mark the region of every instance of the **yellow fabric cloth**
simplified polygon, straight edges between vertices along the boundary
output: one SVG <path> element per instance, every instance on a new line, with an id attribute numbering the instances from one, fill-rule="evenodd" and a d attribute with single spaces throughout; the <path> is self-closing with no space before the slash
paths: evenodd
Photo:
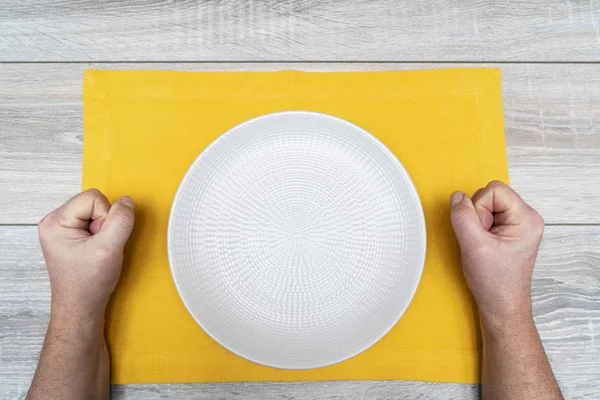
<path id="1" fill-rule="evenodd" d="M 459 250 L 449 221 L 449 195 L 456 189 L 470 193 L 493 179 L 508 180 L 500 89 L 500 71 L 495 69 L 451 69 L 447 70 L 349 73 L 307 73 L 294 71 L 222 73 L 194 73 L 159 71 L 86 71 L 84 79 L 84 127 L 83 188 L 97 187 L 113 201 L 123 195 L 130 195 L 136 203 L 136 225 L 127 249 L 121 280 L 108 308 L 106 333 L 112 357 L 112 383 L 393 379 L 462 382 L 479 382 L 480 340 L 475 306 L 462 277 Z M 307 110 L 327 113 L 347 120 L 371 132 L 396 154 L 413 179 L 425 210 L 428 238 L 426 262 L 421 282 L 411 305 L 396 326 L 379 343 L 353 358 L 333 366 L 309 371 L 278 370 L 257 365 L 228 352 L 214 341 L 194 322 L 179 298 L 170 273 L 166 247 L 167 224 L 172 200 L 188 166 L 212 140 L 236 125 L 255 116 L 283 110 Z"/>

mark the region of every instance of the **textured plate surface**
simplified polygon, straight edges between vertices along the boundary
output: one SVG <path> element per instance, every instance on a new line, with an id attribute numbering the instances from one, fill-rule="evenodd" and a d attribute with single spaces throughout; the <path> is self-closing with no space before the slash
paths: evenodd
<path id="1" fill-rule="evenodd" d="M 361 128 L 339 118 L 313 112 L 283 112 L 258 117 L 233 128 L 213 142 L 195 161 L 182 181 L 171 209 L 168 237 L 169 258 L 173 277 L 180 295 L 190 313 L 205 331 L 227 349 L 254 362 L 278 368 L 306 369 L 330 365 L 351 357 L 370 347 L 392 328 L 406 309 L 416 290 L 424 264 L 426 240 L 423 211 L 414 185 L 398 160 L 382 143 Z"/>

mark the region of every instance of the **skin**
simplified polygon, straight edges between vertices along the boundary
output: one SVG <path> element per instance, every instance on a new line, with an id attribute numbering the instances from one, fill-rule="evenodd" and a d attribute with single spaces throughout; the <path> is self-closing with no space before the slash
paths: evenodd
<path id="1" fill-rule="evenodd" d="M 533 321 L 531 302 L 531 278 L 544 227 L 543 219 L 509 187 L 499 182 L 492 182 L 472 195 L 472 199 L 458 191 L 451 196 L 451 221 L 461 247 L 464 275 L 479 308 L 483 342 L 482 390 L 484 399 L 563 399 L 552 372 Z M 107 303 L 119 279 L 123 257 L 123 250 L 134 224 L 133 202 L 126 196 L 111 205 L 103 194 L 93 189 L 78 195 L 42 220 L 39 226 L 40 240 L 48 269 L 51 286 L 51 314 L 49 326 L 37 369 L 27 399 L 105 399 L 109 397 L 109 355 L 104 336 L 104 316 Z"/>
<path id="2" fill-rule="evenodd" d="M 48 270 L 51 287 L 51 312 L 49 325 L 38 366 L 27 399 L 58 399 L 109 399 L 109 355 L 104 336 L 104 318 L 107 302 L 119 279 L 123 258 L 123 250 L 134 224 L 133 201 L 127 197 L 121 198 L 111 206 L 105 196 L 97 190 L 91 189 L 76 196 L 43 219 L 39 225 L 40 242 Z"/>
<path id="3" fill-rule="evenodd" d="M 544 221 L 536 211 L 524 202 L 516 192 L 501 182 L 493 181 L 469 198 L 465 193 L 457 192 L 451 195 L 451 221 L 460 245 L 464 277 L 479 307 L 483 344 L 482 393 L 484 400 L 501 399 L 563 399 L 562 395 L 551 369 L 533 320 L 531 300 L 531 279 L 544 228 Z"/>

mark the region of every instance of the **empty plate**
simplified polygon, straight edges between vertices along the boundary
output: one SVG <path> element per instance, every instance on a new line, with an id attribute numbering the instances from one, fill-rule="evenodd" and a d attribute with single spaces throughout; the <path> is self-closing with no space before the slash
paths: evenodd
<path id="1" fill-rule="evenodd" d="M 330 365 L 352 357 L 374 344 L 394 326 L 408 306 L 418 285 L 424 264 L 426 239 L 423 211 L 414 185 L 400 162 L 381 142 L 364 130 L 344 120 L 324 114 L 294 111 L 264 115 L 235 127 L 217 139 L 200 154 L 183 179 L 172 206 L 168 231 L 168 250 L 172 274 L 179 294 L 193 318 L 215 340 L 230 351 L 259 364 L 286 369 L 308 369 Z"/>

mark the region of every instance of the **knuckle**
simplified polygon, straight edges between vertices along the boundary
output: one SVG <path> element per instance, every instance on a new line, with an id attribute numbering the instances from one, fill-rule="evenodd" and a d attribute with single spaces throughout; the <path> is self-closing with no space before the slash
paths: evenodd
<path id="1" fill-rule="evenodd" d="M 90 188 L 80 193 L 74 197 L 73 197 L 72 201 L 79 202 L 90 202 L 99 197 L 104 197 L 104 196 L 101 191 L 95 188 Z"/>
<path id="2" fill-rule="evenodd" d="M 451 220 L 454 224 L 454 222 L 459 223 L 465 219 L 467 217 L 470 210 L 466 207 L 462 205 L 458 205 L 455 209 L 452 210 L 451 216 Z"/>
<path id="3" fill-rule="evenodd" d="M 40 221 L 38 225 L 38 232 L 41 237 L 45 236 L 47 234 L 51 227 L 51 223 L 50 221 L 54 213 L 55 212 L 52 212 L 43 217 Z"/>
<path id="4" fill-rule="evenodd" d="M 533 209 L 531 209 L 530 218 L 530 222 L 533 229 L 537 234 L 539 234 L 543 233 L 545 226 L 545 222 L 543 218 L 538 212 Z"/>
<path id="5" fill-rule="evenodd" d="M 114 214 L 115 219 L 117 219 L 122 226 L 129 227 L 127 228 L 133 227 L 134 221 L 134 217 L 132 212 L 121 208 L 122 209 L 115 210 L 115 216 Z"/>
<path id="6" fill-rule="evenodd" d="M 487 187 L 494 188 L 508 188 L 508 186 L 506 184 L 499 180 L 492 180 L 492 181 L 488 183 Z"/>
<path id="7" fill-rule="evenodd" d="M 82 193 L 95 196 L 100 195 L 102 195 L 101 191 L 99 189 L 95 188 L 91 188 L 86 190 Z"/>
<path id="8" fill-rule="evenodd" d="M 490 249 L 482 239 L 476 236 L 472 236 L 474 237 L 469 237 L 469 240 L 459 241 L 461 253 L 461 255 L 466 257 L 471 260 L 475 261 L 479 261 L 489 259 Z"/>
<path id="9" fill-rule="evenodd" d="M 105 244 L 101 244 L 96 248 L 95 252 L 95 256 L 100 262 L 105 261 L 111 259 L 116 255 L 116 251 L 112 246 Z"/>
<path id="10" fill-rule="evenodd" d="M 462 212 L 459 210 L 453 210 L 451 214 L 451 221 L 453 225 L 456 225 L 460 223 L 464 216 L 464 212 Z"/>
<path id="11" fill-rule="evenodd" d="M 63 226 L 62 227 L 70 225 L 69 224 L 69 218 L 64 215 L 59 215 L 58 218 L 57 222 L 59 226 Z"/>

